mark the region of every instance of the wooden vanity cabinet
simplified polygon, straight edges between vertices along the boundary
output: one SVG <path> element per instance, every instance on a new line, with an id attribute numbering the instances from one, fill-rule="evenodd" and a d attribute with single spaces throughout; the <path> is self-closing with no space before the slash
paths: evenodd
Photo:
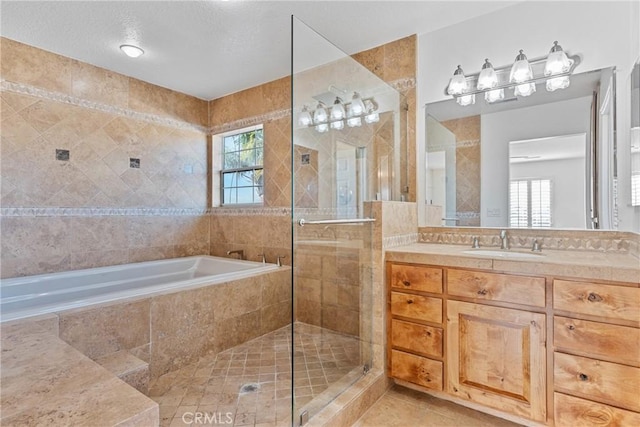
<path id="1" fill-rule="evenodd" d="M 640 426 L 640 288 L 636 286 L 619 286 L 594 282 L 554 280 L 553 286 L 554 332 L 554 360 L 553 367 L 554 389 L 554 418 L 556 426 Z"/>
<path id="2" fill-rule="evenodd" d="M 389 320 L 388 324 L 389 360 L 389 371 L 392 377 L 413 383 L 432 390 L 443 390 L 443 341 L 444 337 L 442 325 L 443 316 L 442 287 L 442 269 L 402 264 L 389 264 L 387 271 L 389 282 Z"/>

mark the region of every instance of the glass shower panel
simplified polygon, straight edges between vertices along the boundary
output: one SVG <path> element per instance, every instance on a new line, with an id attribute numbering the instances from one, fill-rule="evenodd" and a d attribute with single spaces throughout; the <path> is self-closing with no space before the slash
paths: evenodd
<path id="1" fill-rule="evenodd" d="M 292 178 L 293 264 L 293 423 L 298 426 L 316 414 L 366 373 L 371 364 L 372 223 L 364 214 L 364 203 L 373 200 L 399 200 L 401 196 L 400 151 L 400 97 L 398 92 L 299 20 L 292 17 Z"/>

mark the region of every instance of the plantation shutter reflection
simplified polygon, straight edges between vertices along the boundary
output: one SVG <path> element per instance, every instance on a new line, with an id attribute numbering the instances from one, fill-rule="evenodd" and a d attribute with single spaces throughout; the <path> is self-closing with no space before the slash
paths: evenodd
<path id="1" fill-rule="evenodd" d="M 509 213 L 510 227 L 519 228 L 551 228 L 552 220 L 551 191 L 551 180 L 547 179 L 529 179 L 527 180 L 515 180 L 510 182 L 510 198 Z"/>

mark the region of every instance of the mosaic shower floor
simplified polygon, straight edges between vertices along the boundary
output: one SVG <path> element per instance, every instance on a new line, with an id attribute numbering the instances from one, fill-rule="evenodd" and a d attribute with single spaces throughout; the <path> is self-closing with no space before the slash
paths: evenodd
<path id="1" fill-rule="evenodd" d="M 168 427 L 192 425 L 226 425 L 263 427 L 291 425 L 291 326 L 289 325 L 213 356 L 202 357 L 198 362 L 158 378 L 150 387 L 150 397 L 160 404 L 161 427 Z M 319 401 L 331 394 L 329 388 L 340 387 L 346 378 L 354 378 L 355 368 L 360 365 L 360 345 L 357 338 L 340 334 L 318 327 L 295 322 L 295 361 L 294 374 L 296 407 L 309 406 L 311 414 Z"/>

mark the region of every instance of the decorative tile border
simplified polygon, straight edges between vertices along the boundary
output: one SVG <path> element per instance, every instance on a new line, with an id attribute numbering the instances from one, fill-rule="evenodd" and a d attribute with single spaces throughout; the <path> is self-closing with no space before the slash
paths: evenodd
<path id="1" fill-rule="evenodd" d="M 138 112 L 133 110 L 92 101 L 57 92 L 50 91 L 27 84 L 11 82 L 3 79 L 0 82 L 0 90 L 7 91 L 23 95 L 27 95 L 43 99 L 95 110 L 110 114 L 117 115 L 154 124 L 181 129 L 187 129 L 207 133 L 210 128 L 166 117 L 152 114 Z"/>
<path id="2" fill-rule="evenodd" d="M 410 234 L 402 235 L 385 237 L 382 241 L 382 245 L 383 249 L 388 249 L 401 246 L 417 243 L 419 238 L 419 233 L 412 233 Z"/>
<path id="3" fill-rule="evenodd" d="M 211 208 L 210 214 L 214 216 L 291 216 L 291 209 L 286 207 L 250 207 L 248 208 Z"/>
<path id="4" fill-rule="evenodd" d="M 0 217 L 49 217 L 72 216 L 90 217 L 95 216 L 198 216 L 207 215 L 213 212 L 211 208 L 196 209 L 192 208 L 75 208 L 36 207 L 32 208 L 0 208 Z"/>
<path id="5" fill-rule="evenodd" d="M 639 236 L 635 233 L 611 231 L 565 230 L 508 229 L 509 243 L 512 248 L 525 249 L 531 249 L 534 240 L 537 240 L 543 249 L 628 253 L 637 256 Z M 466 245 L 471 246 L 473 238 L 477 236 L 481 246 L 500 247 L 499 229 L 463 227 L 420 227 L 419 232 L 419 243 L 437 243 Z"/>
<path id="6" fill-rule="evenodd" d="M 229 131 L 259 124 L 287 117 L 291 115 L 291 109 L 284 109 L 280 110 L 276 110 L 265 114 L 244 118 L 219 125 L 213 126 L 208 129 L 209 134 L 213 135 Z"/>

